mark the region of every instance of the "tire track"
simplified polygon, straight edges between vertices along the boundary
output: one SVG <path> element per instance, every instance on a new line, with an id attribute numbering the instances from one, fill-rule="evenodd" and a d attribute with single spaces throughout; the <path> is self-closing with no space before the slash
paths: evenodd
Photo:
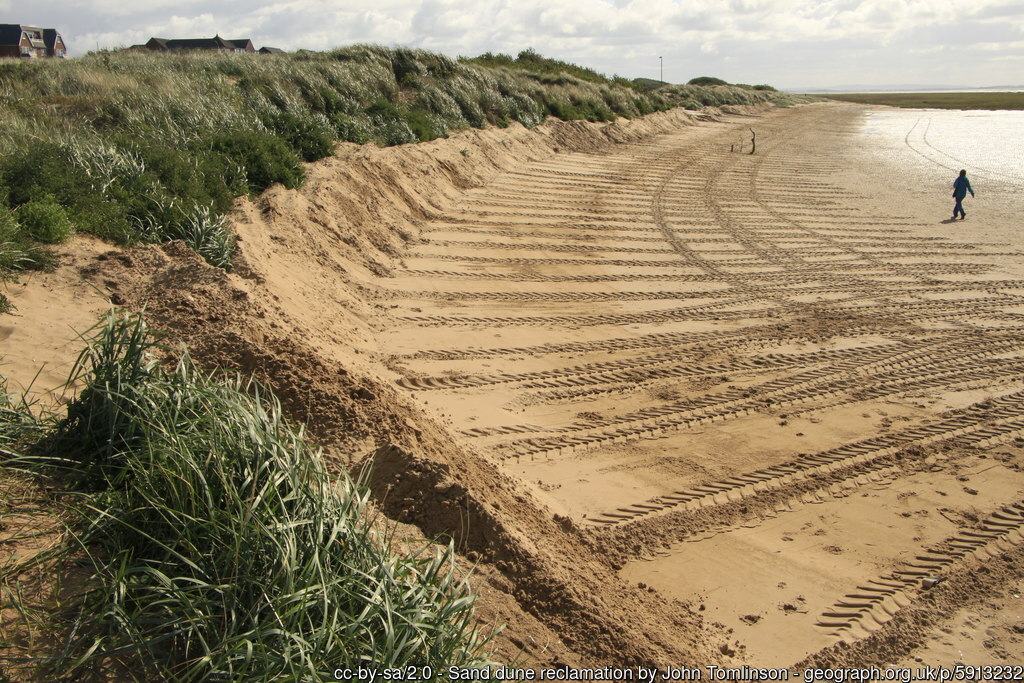
<path id="1" fill-rule="evenodd" d="M 820 615 L 816 626 L 849 643 L 865 638 L 882 627 L 901 610 L 911 605 L 928 589 L 938 584 L 953 569 L 972 559 L 984 562 L 1002 554 L 1024 541 L 1021 531 L 1024 526 L 1024 500 L 1004 506 L 990 514 L 974 527 L 960 532 L 917 554 L 914 560 L 901 565 L 896 569 L 861 584 Z"/>
<path id="2" fill-rule="evenodd" d="M 568 315 L 532 316 L 448 316 L 426 315 L 397 317 L 401 321 L 423 325 L 478 325 L 503 326 L 526 325 L 556 325 L 579 326 L 650 324 L 689 320 L 739 320 L 769 317 L 776 311 L 772 308 L 732 310 L 726 308 L 761 298 L 752 296 L 723 302 L 637 313 L 625 313 L 579 316 Z M 876 316 L 913 313 L 904 317 L 909 320 L 924 317 L 975 317 L 981 312 L 1002 314 L 1003 304 L 988 298 L 951 300 L 924 300 L 916 302 L 903 302 L 880 306 L 831 306 L 830 310 L 838 314 L 865 316 Z"/>
<path id="3" fill-rule="evenodd" d="M 436 300 L 464 300 L 554 303 L 573 302 L 651 300 L 668 300 L 736 297 L 735 293 L 727 291 L 671 290 L 630 291 L 626 290 L 570 292 L 494 291 L 411 291 L 380 289 L 372 294 L 379 297 Z M 904 281 L 884 282 L 846 282 L 814 287 L 800 286 L 784 286 L 777 291 L 791 296 L 844 293 L 877 297 L 878 293 L 897 294 L 907 296 L 912 295 L 961 292 L 975 290 L 987 291 L 996 294 L 1002 289 L 1024 289 L 1024 280 L 1005 280 L 1001 281 L 970 281 L 927 286 L 907 287 Z M 794 281 L 792 285 L 801 285 L 802 281 Z"/>
<path id="4" fill-rule="evenodd" d="M 416 390 L 432 390 L 446 388 L 466 388 L 511 383 L 525 383 L 524 388 L 546 388 L 576 384 L 575 377 L 592 376 L 591 382 L 611 381 L 616 382 L 641 381 L 634 375 L 621 373 L 668 364 L 674 364 L 656 371 L 660 377 L 700 376 L 736 372 L 762 372 L 854 358 L 878 358 L 891 353 L 899 344 L 892 344 L 841 350 L 828 350 L 797 354 L 770 354 L 745 360 L 722 361 L 718 363 L 675 365 L 688 360 L 688 354 L 681 352 L 666 353 L 616 361 L 600 362 L 542 371 L 512 374 L 416 377 L 399 379 L 397 383 L 404 388 Z"/>
<path id="5" fill-rule="evenodd" d="M 667 431 L 677 431 L 704 424 L 740 417 L 761 411 L 767 407 L 778 408 L 843 395 L 847 403 L 860 402 L 909 391 L 948 387 L 985 380 L 1018 380 L 1024 369 L 1024 358 L 991 360 L 1005 350 L 999 347 L 936 363 L 937 352 L 918 359 L 900 359 L 896 353 L 882 361 L 866 363 L 859 359 L 847 360 L 832 367 L 808 370 L 749 388 L 738 388 L 706 395 L 697 399 L 687 399 L 623 415 L 597 425 L 590 422 L 564 426 L 563 431 L 573 433 L 563 436 L 534 437 L 499 443 L 492 447 L 497 455 L 507 458 L 559 454 L 564 448 L 576 452 L 582 449 L 589 450 L 608 443 L 621 443 L 660 437 Z"/>
<path id="6" fill-rule="evenodd" d="M 1024 392 L 1016 392 L 982 404 L 976 404 L 961 411 L 954 411 L 941 421 L 908 429 L 892 434 L 871 438 L 813 454 L 805 455 L 777 465 L 677 490 L 586 517 L 587 522 L 601 528 L 624 524 L 679 509 L 692 512 L 714 508 L 790 487 L 796 483 L 816 477 L 850 470 L 840 481 L 831 483 L 821 490 L 821 495 L 843 495 L 851 489 L 869 483 L 876 483 L 886 476 L 898 474 L 900 468 L 889 463 L 893 457 L 914 447 L 933 446 L 967 446 L 982 447 L 1024 433 Z"/>

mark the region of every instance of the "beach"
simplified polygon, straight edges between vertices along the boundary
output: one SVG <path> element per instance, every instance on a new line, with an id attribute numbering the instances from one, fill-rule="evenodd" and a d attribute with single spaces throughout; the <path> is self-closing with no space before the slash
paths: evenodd
<path id="1" fill-rule="evenodd" d="M 275 186 L 258 198 L 238 200 L 230 219 L 242 256 L 230 274 L 210 266 L 179 244 L 119 249 L 82 236 L 60 248 L 61 266 L 6 286 L 19 315 L 0 322 L 8 378 L 48 401 L 58 401 L 82 333 L 111 302 L 144 314 L 202 363 L 255 374 L 269 383 L 340 468 L 373 467 L 368 479 L 376 505 L 411 537 L 451 536 L 481 592 L 479 615 L 489 624 L 505 623 L 496 655 L 524 666 L 813 666 L 1021 664 L 1020 597 L 1024 582 L 1024 257 L 1019 129 L 1021 112 L 935 112 L 825 103 L 788 108 L 736 107 L 697 115 L 676 111 L 608 124 L 562 123 L 458 133 L 447 139 L 383 149 L 349 144 L 309 168 L 309 182 L 297 191 Z M 966 201 L 967 219 L 952 222 L 952 180 L 965 167 L 978 195 Z"/>

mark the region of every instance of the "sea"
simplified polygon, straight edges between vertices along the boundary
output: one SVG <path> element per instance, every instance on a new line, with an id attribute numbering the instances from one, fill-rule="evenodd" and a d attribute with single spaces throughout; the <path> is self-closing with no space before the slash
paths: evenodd
<path id="1" fill-rule="evenodd" d="M 1024 111 L 1000 111 L 917 109 L 874 109 L 864 115 L 860 134 L 869 147 L 887 156 L 891 161 L 934 171 L 940 168 L 948 170 L 950 179 L 964 168 L 974 183 L 1004 190 L 1024 189 Z"/>

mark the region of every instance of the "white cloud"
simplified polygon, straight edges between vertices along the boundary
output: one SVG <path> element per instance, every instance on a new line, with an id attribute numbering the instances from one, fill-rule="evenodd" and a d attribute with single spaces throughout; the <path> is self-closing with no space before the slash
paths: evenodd
<path id="1" fill-rule="evenodd" d="M 152 35 L 172 37 L 251 35 L 256 43 L 291 49 L 325 49 L 358 41 L 422 47 L 452 55 L 473 55 L 488 51 L 515 54 L 526 47 L 603 71 L 636 77 L 657 75 L 658 55 L 665 56 L 665 78 L 679 82 L 704 73 L 746 82 L 769 82 L 781 85 L 824 85 L 855 77 L 857 70 L 885 82 L 906 82 L 927 73 L 972 80 L 982 73 L 993 82 L 1019 81 L 1009 62 L 1024 33 L 1024 0 L 977 0 L 966 7 L 946 0 L 593 0 L 375 0 L 372 4 L 347 0 L 203 0 L 149 0 L 144 4 L 112 0 L 36 0 L 30 17 L 18 20 L 60 27 L 75 55 L 99 45 L 108 47 L 143 42 Z M 978 51 L 993 60 L 991 68 L 981 68 L 972 55 L 970 72 L 958 64 L 957 50 L 971 49 L 970 45 L 984 45 Z M 952 48 L 944 52 L 931 51 L 937 44 Z M 0 0 L 0 8 L 10 7 L 12 0 Z"/>
<path id="2" fill-rule="evenodd" d="M 974 45 L 974 49 L 991 52 L 1016 53 L 1008 56 L 1024 56 L 1024 41 L 1018 41 L 1009 43 L 979 43 Z"/>

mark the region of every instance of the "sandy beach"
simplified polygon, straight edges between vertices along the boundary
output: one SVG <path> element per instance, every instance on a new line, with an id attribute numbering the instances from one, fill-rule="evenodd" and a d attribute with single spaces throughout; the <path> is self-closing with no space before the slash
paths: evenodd
<path id="1" fill-rule="evenodd" d="M 966 221 L 949 221 L 956 156 L 918 130 L 890 149 L 865 143 L 870 106 L 828 103 L 781 109 L 737 109 L 700 115 L 676 111 L 610 124 L 560 123 L 459 133 L 446 140 L 389 148 L 341 145 L 336 156 L 310 166 L 307 186 L 238 201 L 232 219 L 242 257 L 231 274 L 211 267 L 179 244 L 122 250 L 82 237 L 61 248 L 62 266 L 4 285 L 17 313 L 0 319 L 5 375 L 51 401 L 80 347 L 77 338 L 111 302 L 140 311 L 202 363 L 255 373 L 273 386 L 340 468 L 375 467 L 369 480 L 378 506 L 410 535 L 453 537 L 481 593 L 479 614 L 489 624 L 506 623 L 496 655 L 524 666 L 811 666 L 1022 664 L 1021 599 L 1024 574 L 1024 246 L 1018 231 L 1024 203 L 1018 180 L 1000 170 L 979 169 Z"/>

